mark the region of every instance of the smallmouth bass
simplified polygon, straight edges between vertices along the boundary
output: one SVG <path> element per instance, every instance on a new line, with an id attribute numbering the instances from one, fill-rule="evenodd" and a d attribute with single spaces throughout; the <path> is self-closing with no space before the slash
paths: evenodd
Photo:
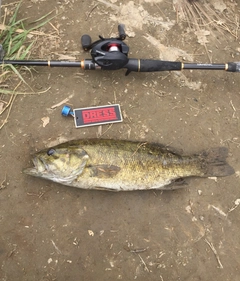
<path id="1" fill-rule="evenodd" d="M 180 155 L 159 144 L 143 142 L 121 140 L 105 139 L 85 139 L 67 142 L 41 151 L 33 155 L 34 168 L 28 168 L 24 170 L 26 174 L 47 179 L 64 185 L 87 189 L 96 189 L 114 191 L 125 191 L 138 190 L 159 189 L 166 190 L 179 188 L 179 185 L 169 185 L 180 179 L 191 177 L 222 177 L 230 175 L 234 173 L 234 169 L 226 163 L 227 149 L 223 147 L 210 149 L 197 155 L 188 156 Z"/>

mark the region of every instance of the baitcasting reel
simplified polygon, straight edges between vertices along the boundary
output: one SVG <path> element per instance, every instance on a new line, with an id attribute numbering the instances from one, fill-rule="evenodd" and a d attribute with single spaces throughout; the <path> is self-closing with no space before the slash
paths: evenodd
<path id="1" fill-rule="evenodd" d="M 89 65 L 89 69 L 94 69 L 98 66 L 105 70 L 117 70 L 125 67 L 129 60 L 128 57 L 129 48 L 123 41 L 127 36 L 124 30 L 124 27 L 121 23 L 118 27 L 119 37 L 117 38 L 104 38 L 101 36 L 99 36 L 100 39 L 92 43 L 90 36 L 86 34 L 81 37 L 81 43 L 84 50 L 87 51 L 91 50 L 90 54 L 91 54 L 92 59 L 91 63 L 87 64 L 87 61 L 84 69 L 87 69 L 86 65 Z"/>

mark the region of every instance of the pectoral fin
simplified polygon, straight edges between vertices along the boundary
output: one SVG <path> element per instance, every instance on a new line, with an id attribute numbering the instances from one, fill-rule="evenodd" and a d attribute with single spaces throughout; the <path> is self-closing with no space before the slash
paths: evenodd
<path id="1" fill-rule="evenodd" d="M 106 178 L 111 178 L 117 175 L 118 173 L 121 169 L 120 167 L 113 165 L 102 164 L 100 165 L 87 166 L 89 167 L 87 168 L 91 170 L 91 177 Z"/>

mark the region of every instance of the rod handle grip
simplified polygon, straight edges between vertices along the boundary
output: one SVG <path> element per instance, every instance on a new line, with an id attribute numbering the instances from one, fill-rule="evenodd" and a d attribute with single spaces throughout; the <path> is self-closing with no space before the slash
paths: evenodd
<path id="1" fill-rule="evenodd" d="M 162 61 L 160 60 L 141 59 L 140 62 L 140 72 L 147 72 L 164 71 L 181 70 L 182 66 L 181 62 Z"/>
<path id="2" fill-rule="evenodd" d="M 231 62 L 227 64 L 228 68 L 227 69 L 228 72 L 240 72 L 240 62 Z"/>
<path id="3" fill-rule="evenodd" d="M 129 59 L 129 61 L 125 67 L 126 69 L 127 67 L 127 74 L 132 71 L 139 72 L 148 72 L 167 71 L 174 71 L 181 70 L 182 68 L 182 63 L 180 62 L 164 61 L 160 60 L 142 59 Z"/>

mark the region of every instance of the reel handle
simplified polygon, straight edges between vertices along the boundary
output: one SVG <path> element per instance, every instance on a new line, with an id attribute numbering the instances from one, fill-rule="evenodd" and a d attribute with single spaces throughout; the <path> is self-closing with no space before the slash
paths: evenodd
<path id="1" fill-rule="evenodd" d="M 100 39 L 92 43 L 92 41 L 91 37 L 87 34 L 82 35 L 81 39 L 81 43 L 82 47 L 85 51 L 88 51 L 99 44 L 100 43 L 105 42 L 110 40 L 115 41 L 113 40 L 118 40 L 122 41 L 125 40 L 126 36 L 127 36 L 124 29 L 124 25 L 123 24 L 119 24 L 118 27 L 119 38 L 104 38 L 101 36 L 99 36 Z"/>

